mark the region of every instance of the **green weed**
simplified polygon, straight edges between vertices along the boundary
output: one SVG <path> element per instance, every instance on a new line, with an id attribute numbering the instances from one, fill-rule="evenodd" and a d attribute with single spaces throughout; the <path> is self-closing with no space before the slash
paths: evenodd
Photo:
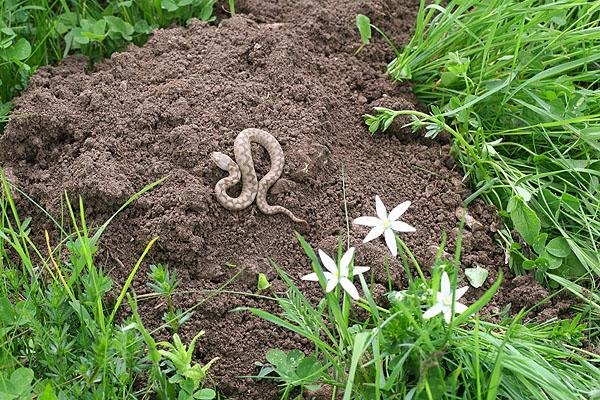
<path id="1" fill-rule="evenodd" d="M 414 36 L 388 68 L 389 75 L 398 80 L 410 80 L 419 99 L 430 106 L 431 114 L 380 108 L 364 118 L 371 131 L 386 130 L 398 115 L 411 115 L 413 128 L 425 128 L 425 135 L 433 138 L 442 131 L 450 133 L 454 139 L 453 152 L 476 191 L 469 201 L 480 195 L 498 208 L 507 225 L 500 233 L 512 266 L 519 273 L 534 269 L 539 280 L 546 279 L 545 272 L 568 278 L 600 275 L 600 134 L 600 99 L 598 67 L 600 60 L 600 3 L 593 1 L 511 1 L 495 0 L 491 1 L 450 1 L 446 4 L 421 2 Z"/>
<path id="2" fill-rule="evenodd" d="M 11 99 L 26 87 L 29 78 L 38 68 L 58 61 L 70 54 L 82 54 L 88 57 L 91 64 L 121 49 L 128 43 L 143 44 L 154 29 L 168 26 L 173 23 L 184 24 L 193 17 L 206 21 L 214 20 L 213 11 L 216 0 L 111 0 L 107 1 L 63 0 L 54 1 L 44 0 L 7 0 L 0 2 L 0 122 L 6 121 L 8 115 L 12 108 Z"/>
<path id="3" fill-rule="evenodd" d="M 155 265 L 154 264 L 150 266 L 150 271 L 148 274 L 150 281 L 147 285 L 152 289 L 154 293 L 164 298 L 167 305 L 167 310 L 162 318 L 169 326 L 173 332 L 177 333 L 180 326 L 184 324 L 193 314 L 193 312 L 187 312 L 175 308 L 173 300 L 173 296 L 179 284 L 175 270 L 170 270 L 161 264 Z"/>
<path id="4" fill-rule="evenodd" d="M 275 266 L 288 287 L 285 295 L 274 299 L 280 307 L 280 313 L 276 314 L 253 308 L 243 309 L 309 340 L 315 348 L 308 356 L 295 349 L 287 353 L 272 349 L 266 354 L 267 364 L 258 363 L 261 369 L 256 378 L 277 380 L 282 386 L 282 399 L 292 398 L 295 389 L 301 389 L 296 398 L 310 398 L 318 392 L 327 398 L 360 399 L 557 399 L 580 399 L 597 397 L 597 383 L 600 378 L 599 357 L 573 347 L 580 346 L 588 330 L 579 317 L 569 321 L 552 321 L 541 324 L 523 323 L 524 313 L 497 323 L 482 321 L 475 313 L 487 304 L 500 285 L 502 275 L 482 297 L 448 322 L 440 316 L 426 317 L 427 312 L 436 302 L 435 295 L 447 272 L 451 275 L 454 289 L 458 271 L 459 245 L 454 262 L 438 259 L 432 269 L 432 279 L 424 279 L 422 271 L 402 241 L 398 240 L 404 267 L 408 274 L 409 284 L 403 292 L 391 291 L 388 295 L 389 305 L 384 307 L 375 303 L 368 284 L 362 274 L 358 275 L 363 296 L 355 305 L 363 310 L 356 312 L 351 309 L 350 296 L 343 290 L 328 292 L 316 306 L 306 299 L 292 280 L 279 267 Z M 314 250 L 299 236 L 299 240 L 324 288 L 323 270 Z M 410 266 L 406 260 L 414 260 Z M 341 243 L 338 253 L 341 258 Z"/>
<path id="5" fill-rule="evenodd" d="M 159 342 L 160 350 L 153 351 L 151 335 L 145 330 L 137 313 L 137 302 L 129 301 L 135 316 L 119 320 L 116 315 L 131 288 L 133 278 L 156 239 L 148 244 L 118 293 L 114 293 L 113 282 L 95 262 L 101 236 L 114 216 L 96 230 L 90 230 L 87 225 L 82 200 L 74 207 L 65 196 L 67 215 L 71 228 L 60 226 L 60 232 L 72 231 L 53 244 L 46 231 L 44 248 L 35 245 L 40 236 L 31 237 L 31 218 L 22 219 L 13 200 L 9 183 L 2 177 L 3 194 L 0 203 L 2 213 L 0 220 L 0 397 L 4 399 L 29 399 L 33 397 L 47 400 L 68 398 L 87 399 L 103 398 L 112 399 L 146 398 L 152 394 L 164 399 L 215 398 L 214 390 L 200 387 L 209 366 L 191 365 L 191 354 L 195 345 L 195 340 L 187 347 L 174 335 L 172 344 L 168 342 Z M 167 299 L 175 285 L 175 276 L 164 267 L 160 270 L 155 267 L 151 272 L 156 287 Z M 137 198 L 158 185 L 160 181 L 146 187 L 129 199 L 119 212 Z M 181 324 L 182 318 L 167 321 L 171 327 Z"/>

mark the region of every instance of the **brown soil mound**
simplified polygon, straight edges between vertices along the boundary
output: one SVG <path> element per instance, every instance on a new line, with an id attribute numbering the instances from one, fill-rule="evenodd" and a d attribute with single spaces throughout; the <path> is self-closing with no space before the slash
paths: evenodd
<path id="1" fill-rule="evenodd" d="M 241 15 L 215 26 L 192 21 L 189 27 L 159 30 L 144 47 L 117 54 L 86 73 L 86 60 L 68 59 L 59 66 L 42 69 L 33 77 L 30 88 L 16 101 L 17 107 L 0 142 L 0 162 L 11 179 L 51 212 L 58 214 L 60 193 L 82 194 L 92 221 L 105 221 L 133 192 L 162 177 L 169 177 L 162 186 L 141 198 L 116 219 L 103 238 L 104 267 L 121 283 L 150 237 L 161 236 L 146 263 L 163 262 L 176 269 L 182 281 L 178 307 L 191 307 L 234 275 L 238 266 L 246 269 L 230 288 L 240 291 L 255 291 L 257 274 L 265 271 L 277 290 L 283 288 L 266 259 L 270 256 L 296 280 L 311 269 L 294 237 L 294 224 L 284 216 L 264 216 L 253 206 L 241 212 L 228 212 L 217 203 L 212 188 L 224 175 L 208 157 L 213 150 L 232 154 L 233 140 L 240 131 L 251 126 L 267 130 L 279 139 L 287 158 L 283 178 L 270 192 L 269 203 L 283 205 L 311 223 L 305 237 L 315 246 L 333 252 L 340 233 L 346 230 L 342 184 L 344 178 L 349 218 L 373 214 L 376 193 L 391 207 L 407 199 L 413 202 L 404 219 L 418 229 L 416 233 L 402 235 L 419 260 L 427 266 L 444 231 L 451 235 L 458 223 L 455 211 L 468 194 L 450 154 L 448 143 L 427 141 L 396 125 L 386 134 L 370 135 L 360 117 L 377 105 L 409 109 L 417 104 L 408 86 L 394 84 L 383 74 L 390 55 L 383 43 L 374 43 L 356 57 L 353 53 L 359 43 L 353 20 L 358 11 L 367 14 L 399 43 L 407 38 L 419 2 L 400 4 L 390 1 L 311 0 L 266 2 L 249 0 L 236 2 Z M 186 340 L 203 328 L 207 333 L 199 344 L 198 360 L 221 357 L 211 374 L 223 394 L 236 398 L 273 398 L 275 386 L 237 377 L 257 373 L 255 365 L 270 347 L 291 348 L 306 346 L 306 342 L 246 314 L 228 312 L 242 305 L 269 307 L 267 302 L 233 294 L 220 296 L 200 306 L 181 332 Z M 465 235 L 463 266 L 484 265 L 495 272 L 503 258 L 492 239 L 493 213 L 479 204 L 470 211 L 484 226 Z M 351 243 L 357 246 L 358 262 L 371 266 L 378 284 L 387 282 L 383 261 L 388 252 L 381 240 L 361 245 L 366 230 L 350 227 Z M 149 327 L 160 326 L 164 306 L 145 302 L 142 308 Z M 269 161 L 263 149 L 256 147 L 254 155 L 260 175 L 267 171 Z M 143 269 L 136 278 L 136 290 L 144 293 L 147 278 Z M 308 296 L 321 297 L 318 285 L 301 283 Z M 399 260 L 392 263 L 393 279 L 402 282 Z M 472 289 L 471 300 L 479 294 Z"/>

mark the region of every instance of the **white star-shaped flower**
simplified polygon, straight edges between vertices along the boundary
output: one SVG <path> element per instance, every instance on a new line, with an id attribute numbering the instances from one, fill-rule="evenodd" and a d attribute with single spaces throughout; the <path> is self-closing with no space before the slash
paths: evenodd
<path id="1" fill-rule="evenodd" d="M 338 284 L 355 300 L 359 299 L 358 291 L 349 278 L 349 267 L 354 255 L 355 248 L 351 247 L 343 255 L 338 266 L 332 258 L 319 248 L 318 252 L 323 266 L 328 270 L 323 272 L 326 280 L 326 292 L 328 293 L 334 290 Z M 369 270 L 369 267 L 359 266 L 353 266 L 353 275 L 357 275 L 365 272 Z M 318 275 L 313 272 L 300 278 L 303 280 L 312 281 L 318 281 Z"/>
<path id="2" fill-rule="evenodd" d="M 465 293 L 468 289 L 467 286 L 457 289 L 456 292 L 454 302 L 454 307 L 452 307 L 452 303 L 453 291 L 452 291 L 449 278 L 446 272 L 444 272 L 441 278 L 440 290 L 437 294 L 436 298 L 437 302 L 423 314 L 423 319 L 429 319 L 441 313 L 443 313 L 445 321 L 449 324 L 451 322 L 452 314 L 452 308 L 454 308 L 454 313 L 462 314 L 468 307 L 458 302 L 458 301 Z"/>
<path id="3" fill-rule="evenodd" d="M 375 196 L 376 208 L 377 217 L 367 216 L 356 218 L 352 223 L 372 227 L 371 231 L 367 235 L 362 242 L 366 243 L 384 234 L 386 244 L 393 256 L 397 257 L 397 245 L 394 231 L 397 232 L 413 232 L 417 230 L 410 225 L 404 222 L 398 220 L 405 212 L 412 203 L 409 201 L 405 201 L 397 206 L 388 214 L 385 206 L 379 196 Z"/>

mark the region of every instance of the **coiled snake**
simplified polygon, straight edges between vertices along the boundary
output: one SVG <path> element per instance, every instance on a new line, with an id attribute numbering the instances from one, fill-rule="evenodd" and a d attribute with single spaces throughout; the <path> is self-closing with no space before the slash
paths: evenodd
<path id="1" fill-rule="evenodd" d="M 268 204 L 266 198 L 269 188 L 278 180 L 282 173 L 285 159 L 283 151 L 279 143 L 274 136 L 263 130 L 252 128 L 248 128 L 239 133 L 234 142 L 235 161 L 225 154 L 220 152 L 214 152 L 210 155 L 218 167 L 228 172 L 228 176 L 217 182 L 215 189 L 217 199 L 224 208 L 234 211 L 242 210 L 250 206 L 255 200 L 259 209 L 262 213 L 271 215 L 281 213 L 286 215 L 296 223 L 307 224 L 305 220 L 298 218 L 289 210 L 281 206 L 272 206 Z M 258 143 L 266 149 L 270 157 L 271 167 L 268 173 L 258 182 L 251 152 L 251 142 Z M 229 196 L 227 190 L 242 180 L 242 190 L 240 195 L 236 198 Z"/>

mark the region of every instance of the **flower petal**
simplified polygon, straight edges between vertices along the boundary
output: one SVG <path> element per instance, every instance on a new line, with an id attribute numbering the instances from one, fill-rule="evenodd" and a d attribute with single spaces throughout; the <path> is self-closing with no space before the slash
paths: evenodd
<path id="1" fill-rule="evenodd" d="M 353 275 L 356 275 L 361 274 L 368 271 L 370 268 L 371 267 L 361 266 L 354 266 L 353 269 Z"/>
<path id="2" fill-rule="evenodd" d="M 466 305 L 456 302 L 454 308 L 455 313 L 461 314 L 467 310 L 468 308 Z"/>
<path id="3" fill-rule="evenodd" d="M 461 288 L 460 288 L 456 290 L 455 299 L 455 301 L 459 300 L 466 292 L 468 290 L 468 286 L 466 286 Z"/>
<path id="4" fill-rule="evenodd" d="M 354 255 L 355 249 L 354 247 L 350 247 L 344 254 L 341 259 L 340 262 L 339 268 L 340 274 L 340 276 L 348 276 L 348 268 L 351 262 Z"/>
<path id="5" fill-rule="evenodd" d="M 390 251 L 393 257 L 397 257 L 397 245 L 395 236 L 394 232 L 390 229 L 386 229 L 384 233 L 385 240 L 386 244 Z"/>
<path id="6" fill-rule="evenodd" d="M 376 206 L 376 212 L 379 219 L 383 220 L 387 219 L 387 212 L 386 208 L 384 204 L 378 195 L 375 196 Z"/>
<path id="7" fill-rule="evenodd" d="M 381 220 L 379 218 L 371 216 L 362 216 L 364 217 L 359 217 L 353 220 L 353 224 L 361 225 L 366 226 L 373 227 L 379 225 L 377 224 L 381 224 Z"/>
<path id="8" fill-rule="evenodd" d="M 441 280 L 440 293 L 444 296 L 451 296 L 450 280 L 449 279 L 447 272 L 444 271 L 442 275 Z"/>
<path id="9" fill-rule="evenodd" d="M 327 281 L 326 289 L 326 293 L 333 291 L 339 282 L 337 278 L 333 278 Z"/>
<path id="10" fill-rule="evenodd" d="M 384 233 L 384 230 L 383 225 L 374 226 L 364 239 L 363 242 L 364 243 L 368 242 L 380 236 Z"/>
<path id="11" fill-rule="evenodd" d="M 451 323 L 452 315 L 450 308 L 446 307 L 442 310 L 442 311 L 444 315 L 444 318 L 447 324 L 449 324 Z"/>
<path id="12" fill-rule="evenodd" d="M 358 300 L 360 297 L 356 288 L 349 279 L 345 278 L 341 278 L 340 280 L 340 284 L 343 288 L 354 300 Z"/>
<path id="13" fill-rule="evenodd" d="M 391 224 L 392 229 L 397 232 L 415 232 L 416 230 L 414 227 L 402 221 L 392 221 Z"/>
<path id="14" fill-rule="evenodd" d="M 443 306 L 443 305 L 439 302 L 435 304 L 430 308 L 423 313 L 423 318 L 425 319 L 429 319 L 437 315 L 441 312 L 442 312 Z"/>
<path id="15" fill-rule="evenodd" d="M 409 207 L 412 203 L 409 201 L 405 201 L 397 206 L 393 209 L 391 211 L 388 216 L 389 220 L 394 221 L 398 219 Z"/>
<path id="16" fill-rule="evenodd" d="M 306 275 L 305 275 L 301 277 L 301 280 L 312 281 L 317 281 L 319 280 L 317 274 L 315 273 L 311 273 Z"/>
<path id="17" fill-rule="evenodd" d="M 320 249 L 318 250 L 320 258 L 324 267 L 333 274 L 337 274 L 338 270 L 337 266 L 334 260 L 328 255 L 323 251 Z"/>

